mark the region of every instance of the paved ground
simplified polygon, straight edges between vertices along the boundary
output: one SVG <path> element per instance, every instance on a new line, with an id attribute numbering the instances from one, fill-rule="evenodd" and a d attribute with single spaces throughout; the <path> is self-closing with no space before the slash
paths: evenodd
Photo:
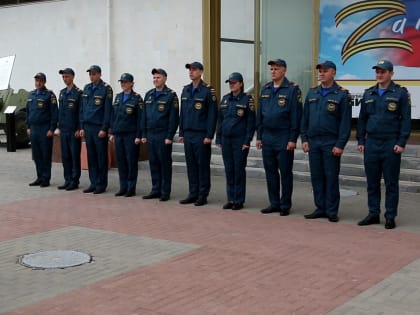
<path id="1" fill-rule="evenodd" d="M 225 201 L 224 177 L 213 177 L 213 189 L 206 207 L 184 206 L 177 202 L 187 194 L 186 174 L 174 174 L 172 199 L 166 203 L 142 200 L 140 196 L 149 193 L 150 185 L 147 164 L 140 163 L 137 198 L 113 197 L 118 188 L 117 170 L 110 170 L 108 193 L 101 195 L 83 194 L 79 191 L 61 192 L 56 187 L 62 183 L 60 164 L 54 164 L 52 186 L 47 188 L 27 187 L 34 178 L 34 168 L 29 149 L 12 153 L 0 146 L 0 314 L 119 314 L 171 315 L 206 314 L 335 314 L 380 314 L 399 315 L 420 314 L 420 215 L 419 211 L 420 194 L 402 193 L 397 230 L 387 231 L 382 226 L 358 227 L 355 223 L 366 214 L 366 193 L 358 188 L 355 196 L 342 197 L 339 224 L 323 220 L 307 221 L 302 215 L 313 210 L 312 195 L 309 183 L 295 182 L 293 211 L 289 217 L 259 214 L 259 209 L 267 205 L 265 181 L 249 178 L 246 209 L 236 212 L 219 209 Z M 93 255 L 93 262 L 79 267 L 54 270 L 33 270 L 17 264 L 17 257 L 23 254 L 52 249 L 79 250 Z M 87 174 L 85 170 L 82 175 L 82 187 L 87 187 Z"/>

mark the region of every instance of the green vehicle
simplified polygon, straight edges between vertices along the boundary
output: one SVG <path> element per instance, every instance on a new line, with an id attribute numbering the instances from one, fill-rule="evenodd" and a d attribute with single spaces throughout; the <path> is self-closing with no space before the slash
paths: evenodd
<path id="1" fill-rule="evenodd" d="M 22 148 L 27 147 L 29 143 L 29 137 L 27 136 L 26 117 L 26 106 L 28 95 L 28 91 L 21 89 L 16 93 L 14 93 L 13 89 L 9 88 L 10 89 L 0 90 L 0 129 L 3 129 L 6 133 L 6 116 L 4 113 L 5 109 L 9 106 L 16 106 L 15 115 L 16 142 L 16 148 Z"/>

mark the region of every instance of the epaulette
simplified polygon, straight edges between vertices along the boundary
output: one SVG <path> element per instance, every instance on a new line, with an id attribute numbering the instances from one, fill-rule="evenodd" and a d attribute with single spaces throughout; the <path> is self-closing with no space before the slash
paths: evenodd
<path id="1" fill-rule="evenodd" d="M 53 93 L 54 93 L 53 90 L 49 89 L 47 89 L 48 92 Z"/>
<path id="2" fill-rule="evenodd" d="M 227 97 L 231 94 L 229 93 L 226 94 L 222 96 L 224 97 L 222 98 Z"/>
<path id="3" fill-rule="evenodd" d="M 299 87 L 299 85 L 293 81 L 289 81 L 289 84 L 295 87 Z"/>
<path id="4" fill-rule="evenodd" d="M 136 92 L 133 91 L 135 96 L 140 96 L 140 94 Z"/>
<path id="5" fill-rule="evenodd" d="M 264 84 L 263 88 L 269 87 L 271 83 L 272 82 L 266 82 L 268 83 Z"/>
<path id="6" fill-rule="evenodd" d="M 348 90 L 341 86 L 338 86 L 338 89 L 341 91 L 346 92 L 350 92 Z"/>

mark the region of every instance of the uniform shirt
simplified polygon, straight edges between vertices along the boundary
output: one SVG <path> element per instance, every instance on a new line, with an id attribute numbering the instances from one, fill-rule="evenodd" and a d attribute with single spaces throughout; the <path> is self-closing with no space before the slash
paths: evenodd
<path id="1" fill-rule="evenodd" d="M 129 132 L 136 132 L 136 137 L 141 139 L 141 131 L 140 124 L 142 116 L 143 102 L 141 95 L 133 91 L 125 97 L 123 92 L 117 94 L 115 98 L 114 102 L 112 106 L 111 119 L 111 127 L 112 133 L 116 134 L 120 133 Z"/>
<path id="2" fill-rule="evenodd" d="M 381 139 L 389 139 L 393 138 L 397 139 L 397 146 L 405 147 L 407 141 L 411 130 L 411 105 L 410 96 L 406 88 L 392 82 L 381 97 L 378 92 L 378 85 L 373 86 L 365 91 L 362 100 L 358 124 L 357 137 L 359 145 L 365 145 L 365 136 Z"/>
<path id="3" fill-rule="evenodd" d="M 73 132 L 80 129 L 79 120 L 79 116 L 83 91 L 74 85 L 69 91 L 66 87 L 60 91 L 59 98 L 59 129 L 63 132 Z"/>
<path id="4" fill-rule="evenodd" d="M 215 132 L 217 120 L 217 100 L 214 89 L 203 81 L 202 80 L 193 93 L 192 92 L 193 87 L 192 83 L 184 87 L 181 96 L 181 105 L 179 127 L 179 136 L 184 138 L 184 131 L 191 131 L 202 132 L 206 134 L 205 137 L 212 139 Z"/>
<path id="5" fill-rule="evenodd" d="M 218 118 L 216 138 L 216 144 L 221 144 L 221 137 L 243 137 L 243 145 L 250 145 L 255 131 L 255 108 L 254 101 L 251 95 L 242 92 L 236 96 L 231 93 L 224 95 L 221 101 Z"/>
<path id="6" fill-rule="evenodd" d="M 34 90 L 29 93 L 27 101 L 26 110 L 27 113 L 26 124 L 29 129 L 34 125 L 50 124 L 49 130 L 53 131 L 57 128 L 58 114 L 57 100 L 55 95 L 53 91 L 44 88 L 40 90 Z"/>
<path id="7" fill-rule="evenodd" d="M 274 83 L 270 82 L 262 87 L 259 100 L 259 105 L 257 113 L 257 140 L 263 140 L 263 142 L 275 142 L 278 134 L 284 134 L 288 135 L 288 141 L 296 143 L 300 129 L 300 124 L 302 113 L 302 100 L 301 91 L 298 85 L 284 77 L 282 84 L 274 91 Z"/>
<path id="8" fill-rule="evenodd" d="M 179 102 L 176 93 L 165 85 L 162 91 L 158 91 L 157 94 L 155 88 L 148 91 L 145 96 L 145 105 L 142 120 L 142 135 L 146 138 L 154 131 L 166 131 L 166 139 L 172 140 L 178 127 L 179 121 Z"/>
<path id="9" fill-rule="evenodd" d="M 321 85 L 310 89 L 306 97 L 303 112 L 301 128 L 301 134 L 302 142 L 307 142 L 309 138 L 320 136 L 328 136 L 336 139 L 335 146 L 343 150 L 350 136 L 351 126 L 351 98 L 349 92 L 335 82 L 329 90 L 327 94 L 323 97 Z"/>
<path id="10" fill-rule="evenodd" d="M 101 130 L 108 131 L 110 124 L 110 117 L 112 108 L 112 104 L 113 92 L 111 87 L 106 83 L 101 80 L 98 84 L 94 85 L 93 83 L 87 84 L 84 88 L 82 98 L 82 105 L 80 117 L 80 128 L 83 129 L 85 124 L 90 124 L 97 125 L 101 126 Z"/>

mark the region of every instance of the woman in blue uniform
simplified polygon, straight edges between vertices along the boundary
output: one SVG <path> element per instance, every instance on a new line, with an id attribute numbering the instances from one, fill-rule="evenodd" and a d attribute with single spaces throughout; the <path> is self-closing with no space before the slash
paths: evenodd
<path id="1" fill-rule="evenodd" d="M 111 117 L 111 128 L 112 134 L 115 140 L 116 154 L 118 166 L 120 189 L 114 196 L 118 196 L 133 197 L 136 193 L 136 187 L 138 170 L 139 147 L 141 136 L 140 126 L 141 118 L 141 114 L 143 106 L 143 100 L 141 96 L 133 90 L 134 80 L 133 76 L 128 73 L 124 73 L 119 80 L 121 84 L 122 92 L 116 95 L 112 108 Z"/>
<path id="2" fill-rule="evenodd" d="M 255 112 L 254 101 L 251 95 L 244 93 L 244 86 L 242 74 L 234 71 L 225 82 L 229 84 L 230 93 L 226 94 L 221 101 L 218 118 L 218 123 L 216 137 L 216 143 L 222 150 L 222 154 L 225 168 L 226 178 L 227 203 L 223 205 L 223 209 L 227 209 L 238 210 L 242 209 L 245 201 L 246 183 L 246 173 L 245 169 L 251 141 L 253 137 L 255 129 Z"/>

